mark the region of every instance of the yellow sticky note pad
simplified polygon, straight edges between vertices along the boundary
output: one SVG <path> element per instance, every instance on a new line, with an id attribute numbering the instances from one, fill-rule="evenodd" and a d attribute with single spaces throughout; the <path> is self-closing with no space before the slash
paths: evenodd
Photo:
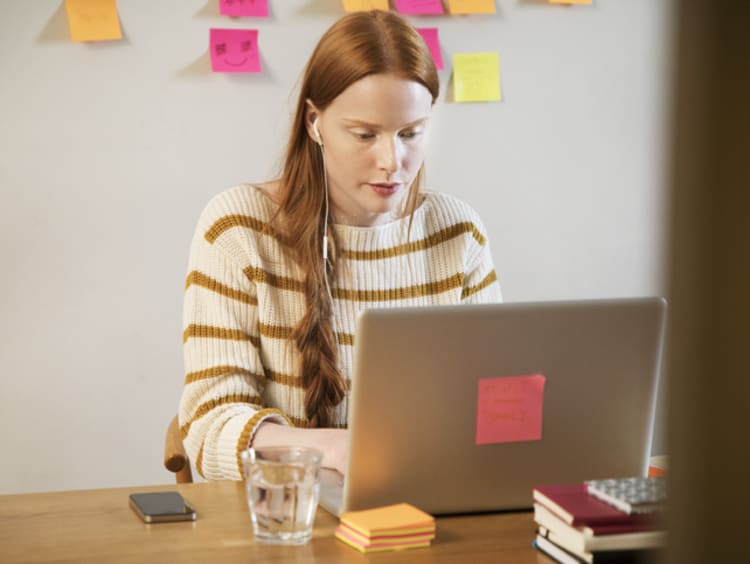
<path id="1" fill-rule="evenodd" d="M 348 12 L 367 11 L 377 9 L 387 11 L 389 10 L 389 0 L 342 0 L 344 10 Z"/>
<path id="2" fill-rule="evenodd" d="M 466 53 L 453 55 L 453 66 L 454 100 L 459 102 L 499 101 L 501 97 L 501 90 L 499 68 L 499 54 L 494 52 L 486 53 Z"/>
<path id="3" fill-rule="evenodd" d="M 72 40 L 76 42 L 122 39 L 122 34 L 115 0 L 65 0 L 65 3 Z"/>
<path id="4" fill-rule="evenodd" d="M 448 7 L 448 12 L 451 14 L 492 14 L 496 13 L 495 0 L 449 0 Z"/>

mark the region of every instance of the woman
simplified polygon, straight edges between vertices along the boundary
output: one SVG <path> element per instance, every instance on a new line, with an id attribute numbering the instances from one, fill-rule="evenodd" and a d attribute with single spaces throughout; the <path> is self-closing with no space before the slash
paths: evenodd
<path id="1" fill-rule="evenodd" d="M 429 50 L 415 29 L 397 14 L 375 11 L 345 15 L 324 34 L 306 66 L 283 168 L 278 179 L 258 185 L 241 185 L 217 195 L 203 211 L 192 243 L 185 297 L 184 332 L 186 378 L 178 415 L 187 452 L 206 479 L 241 478 L 240 452 L 247 447 L 288 444 L 317 447 L 324 452 L 323 465 L 343 472 L 346 456 L 347 390 L 350 384 L 356 314 L 365 308 L 500 301 L 500 293 L 484 229 L 475 211 L 455 198 L 420 190 L 431 109 L 439 94 L 439 80 Z"/>

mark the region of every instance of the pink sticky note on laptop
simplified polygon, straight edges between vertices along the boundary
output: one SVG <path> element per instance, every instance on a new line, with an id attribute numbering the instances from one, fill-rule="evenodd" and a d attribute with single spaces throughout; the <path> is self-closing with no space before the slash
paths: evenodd
<path id="1" fill-rule="evenodd" d="M 249 16 L 252 17 L 268 17 L 268 0 L 219 0 L 220 14 L 235 17 Z"/>
<path id="2" fill-rule="evenodd" d="M 441 53 L 437 28 L 416 28 L 425 41 L 431 53 L 437 69 L 443 69 L 444 67 L 443 61 Z"/>
<path id="3" fill-rule="evenodd" d="M 211 66 L 213 72 L 238 73 L 256 73 L 261 71 L 260 61 L 257 40 L 259 30 L 251 29 L 228 29 L 210 28 L 210 46 Z"/>
<path id="4" fill-rule="evenodd" d="M 542 434 L 543 400 L 545 377 L 540 374 L 479 379 L 478 386 L 476 444 L 487 444 L 541 440 Z"/>
<path id="5" fill-rule="evenodd" d="M 444 14 L 442 0 L 395 0 L 395 6 L 398 13 L 405 14 Z"/>

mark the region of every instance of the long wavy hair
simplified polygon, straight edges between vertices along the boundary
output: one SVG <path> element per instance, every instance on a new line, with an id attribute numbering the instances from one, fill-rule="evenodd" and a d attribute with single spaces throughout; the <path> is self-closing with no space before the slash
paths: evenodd
<path id="1" fill-rule="evenodd" d="M 341 18 L 323 35 L 311 56 L 303 75 L 294 120 L 281 170 L 280 207 L 272 221 L 285 240 L 291 243 L 287 248 L 305 275 L 304 288 L 307 310 L 294 332 L 293 337 L 301 354 L 300 376 L 305 390 L 305 414 L 311 427 L 329 427 L 334 424 L 335 410 L 346 394 L 346 385 L 337 367 L 337 341 L 332 322 L 332 302 L 327 288 L 336 271 L 337 251 L 332 217 L 326 221 L 325 202 L 324 163 L 319 147 L 308 135 L 305 124 L 308 98 L 320 112 L 324 110 L 347 88 L 364 77 L 375 74 L 390 73 L 421 84 L 430 91 L 433 104 L 439 95 L 439 78 L 428 48 L 420 35 L 410 23 L 395 13 L 375 10 L 367 12 L 355 12 Z M 418 204 L 423 172 L 421 167 L 409 189 L 405 204 L 405 213 L 411 216 Z M 328 234 L 328 262 L 324 264 L 322 254 L 324 232 Z"/>

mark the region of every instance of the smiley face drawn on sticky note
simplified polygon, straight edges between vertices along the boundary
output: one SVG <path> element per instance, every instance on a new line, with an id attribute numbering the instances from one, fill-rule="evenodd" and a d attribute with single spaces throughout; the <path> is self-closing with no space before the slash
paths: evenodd
<path id="1" fill-rule="evenodd" d="M 529 375 L 479 379 L 478 386 L 476 444 L 489 444 L 541 440 L 542 435 L 543 398 L 545 382 L 545 376 L 538 374 Z"/>
<path id="2" fill-rule="evenodd" d="M 210 28 L 210 48 L 211 66 L 213 72 L 233 73 L 257 73 L 261 71 L 261 67 L 257 42 L 258 30 L 252 29 L 228 29 Z"/>

